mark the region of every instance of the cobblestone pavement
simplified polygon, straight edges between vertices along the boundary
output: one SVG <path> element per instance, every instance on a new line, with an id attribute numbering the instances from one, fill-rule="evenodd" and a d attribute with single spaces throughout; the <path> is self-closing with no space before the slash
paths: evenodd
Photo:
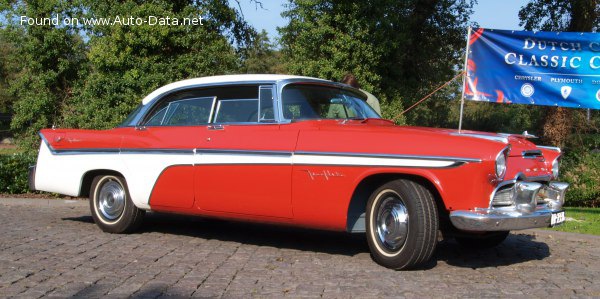
<path id="1" fill-rule="evenodd" d="M 440 297 L 600 297 L 600 283 L 594 283 L 600 276 L 600 237 L 536 230 L 512 235 L 501 245 L 494 249 L 475 251 L 463 249 L 453 241 L 441 242 L 428 269 L 402 272 L 385 269 L 371 261 L 365 237 L 343 234 L 155 214 L 148 215 L 141 232 L 129 235 L 114 235 L 101 232 L 94 224 L 85 201 L 66 202 L 57 200 L 22 200 L 0 199 L 0 297 L 117 297 L 262 297 Z"/>

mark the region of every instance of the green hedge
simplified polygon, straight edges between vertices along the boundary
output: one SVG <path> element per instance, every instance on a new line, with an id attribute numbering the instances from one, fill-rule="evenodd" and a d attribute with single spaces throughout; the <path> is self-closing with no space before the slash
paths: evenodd
<path id="1" fill-rule="evenodd" d="M 564 180 L 570 184 L 566 197 L 566 206 L 591 207 L 596 207 L 600 206 L 600 152 L 596 151 L 590 151 L 588 152 L 568 154 L 562 159 L 560 180 Z"/>
<path id="2" fill-rule="evenodd" d="M 36 158 L 35 154 L 21 153 L 13 153 L 15 154 L 0 155 L 0 193 L 18 194 L 28 192 L 28 170 L 29 166 L 35 164 Z"/>

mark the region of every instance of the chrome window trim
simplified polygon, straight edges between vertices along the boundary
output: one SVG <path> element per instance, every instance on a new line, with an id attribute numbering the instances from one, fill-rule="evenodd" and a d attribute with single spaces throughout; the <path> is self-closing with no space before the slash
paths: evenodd
<path id="1" fill-rule="evenodd" d="M 258 122 L 261 123 L 272 123 L 277 122 L 276 114 L 277 106 L 275 105 L 274 86 L 273 84 L 269 85 L 261 85 L 257 88 L 259 88 L 258 97 Z M 261 115 L 262 107 L 261 101 L 263 92 L 263 90 L 270 90 L 271 92 L 271 103 L 273 111 L 273 119 L 261 119 Z"/>
<path id="2" fill-rule="evenodd" d="M 149 101 L 145 104 L 142 103 L 142 107 L 136 116 L 132 119 L 130 124 L 121 126 L 124 127 L 132 127 L 139 126 L 142 121 L 146 115 L 149 111 L 148 110 L 155 105 L 157 101 L 173 93 L 188 89 L 203 88 L 237 85 L 272 85 L 277 82 L 274 80 L 243 80 L 239 81 L 218 82 L 197 84 L 192 84 L 171 89 L 160 94 L 155 97 Z"/>
<path id="3" fill-rule="evenodd" d="M 281 95 L 284 87 L 289 84 L 298 83 L 314 84 L 339 88 L 357 93 L 363 95 L 366 100 L 367 96 L 362 91 L 342 83 L 330 81 L 322 79 L 312 78 L 289 78 L 291 79 L 271 80 L 250 80 L 223 82 L 206 83 L 198 84 L 192 84 L 172 89 L 158 95 L 143 105 L 137 115 L 132 119 L 130 123 L 122 126 L 123 127 L 132 127 L 139 126 L 142 121 L 149 111 L 156 103 L 158 101 L 166 96 L 176 92 L 189 89 L 239 85 L 253 85 L 264 86 L 269 85 L 273 86 L 273 95 L 275 115 L 275 122 L 280 124 L 291 123 L 291 120 L 283 119 Z"/>
<path id="4" fill-rule="evenodd" d="M 211 109 L 208 120 L 208 124 L 212 123 L 213 118 L 215 115 L 214 116 L 215 106 L 217 101 L 217 97 L 216 96 L 212 96 L 213 100 L 210 110 Z"/>
<path id="5" fill-rule="evenodd" d="M 248 126 L 267 125 L 279 125 L 279 123 L 271 122 L 228 122 L 226 123 L 214 123 L 208 124 L 209 126 L 212 125 L 222 125 L 224 129 L 225 128 L 228 126 Z"/>

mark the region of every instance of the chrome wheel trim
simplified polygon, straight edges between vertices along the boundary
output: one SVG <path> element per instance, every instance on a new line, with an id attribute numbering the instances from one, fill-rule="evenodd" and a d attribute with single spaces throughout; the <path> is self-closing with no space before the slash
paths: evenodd
<path id="1" fill-rule="evenodd" d="M 382 246 L 384 250 L 392 253 L 396 252 L 403 247 L 407 239 L 409 227 L 408 222 L 408 211 L 405 205 L 396 192 L 388 192 L 380 195 L 380 199 L 381 203 L 377 206 L 374 222 L 375 234 L 378 243 Z"/>
<path id="2" fill-rule="evenodd" d="M 105 182 L 102 183 L 97 193 L 96 199 L 97 203 L 97 209 L 101 217 L 108 221 L 114 221 L 121 217 L 125 208 L 126 194 L 123 185 L 113 178 L 107 178 Z"/>

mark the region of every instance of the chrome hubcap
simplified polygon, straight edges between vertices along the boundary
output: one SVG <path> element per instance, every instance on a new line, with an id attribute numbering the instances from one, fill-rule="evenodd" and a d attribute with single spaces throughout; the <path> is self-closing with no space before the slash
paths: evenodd
<path id="1" fill-rule="evenodd" d="M 102 216 L 108 220 L 114 220 L 120 217 L 124 209 L 125 205 L 125 193 L 124 189 L 121 184 L 114 180 L 110 180 L 103 184 L 98 194 L 98 207 Z"/>
<path id="2" fill-rule="evenodd" d="M 379 241 L 387 250 L 395 251 L 401 248 L 405 243 L 408 232 L 408 212 L 402 200 L 395 194 L 385 194 L 385 196 L 378 208 L 375 221 L 376 228 Z"/>

